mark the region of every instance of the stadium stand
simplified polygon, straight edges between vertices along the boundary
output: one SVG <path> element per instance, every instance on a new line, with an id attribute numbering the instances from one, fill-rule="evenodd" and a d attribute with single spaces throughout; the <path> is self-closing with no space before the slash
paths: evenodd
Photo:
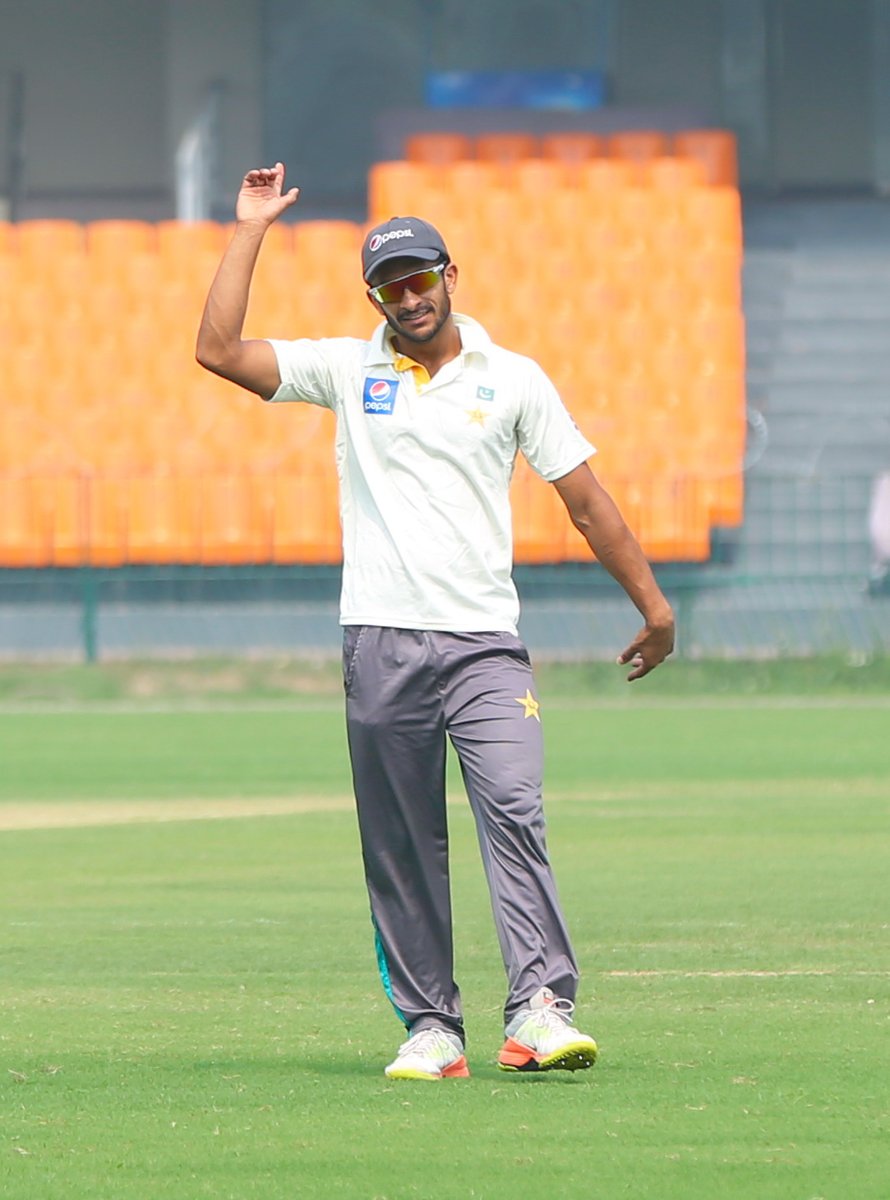
<path id="1" fill-rule="evenodd" d="M 604 137 L 584 134 L 415 135 L 403 160 L 374 165 L 368 179 L 369 222 L 415 210 L 442 226 L 461 271 L 458 307 L 477 317 L 498 341 L 541 360 L 593 444 L 602 443 L 596 469 L 655 561 L 706 561 L 713 529 L 742 522 L 745 395 L 740 283 L 742 230 L 732 137 L 713 130 L 668 135 L 636 131 Z M 0 305 L 11 402 L 0 408 L 0 565 L 15 567 L 173 563 L 337 563 L 340 553 L 330 414 L 307 406 L 267 406 L 199 370 L 193 359 L 194 338 L 206 292 L 230 230 L 218 222 L 38 221 L 0 224 Z M 366 336 L 378 320 L 357 279 L 363 225 L 330 219 L 272 227 L 257 270 L 246 329 L 248 336 Z M 588 557 L 554 492 L 519 461 L 513 488 L 517 562 L 557 562 Z"/>
<path id="2" fill-rule="evenodd" d="M 405 154 L 408 161 L 412 162 L 438 164 L 457 161 L 473 157 L 473 144 L 471 138 L 464 134 L 453 132 L 438 132 L 432 131 L 409 136 L 405 143 Z"/>
<path id="3" fill-rule="evenodd" d="M 738 188 L 738 163 L 737 140 L 734 134 L 725 130 L 688 130 L 674 134 L 672 141 L 673 154 L 697 160 L 703 166 L 708 184 Z"/>

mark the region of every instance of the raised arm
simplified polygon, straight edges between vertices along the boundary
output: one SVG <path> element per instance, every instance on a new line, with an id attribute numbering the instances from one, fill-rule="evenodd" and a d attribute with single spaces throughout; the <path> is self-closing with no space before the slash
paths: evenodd
<path id="1" fill-rule="evenodd" d="M 244 176 L 236 204 L 236 225 L 231 241 L 224 254 L 209 292 L 197 338 L 196 359 L 203 367 L 267 399 L 279 388 L 280 380 L 276 356 L 268 342 L 260 340 L 242 340 L 242 333 L 252 276 L 266 230 L 298 198 L 298 187 L 283 193 L 285 167 L 280 161 L 274 167 L 251 170 Z"/>
<path id="2" fill-rule="evenodd" d="M 554 482 L 574 524 L 584 537 L 599 561 L 623 588 L 644 618 L 645 626 L 630 645 L 618 656 L 618 663 L 633 665 L 627 680 L 632 681 L 646 675 L 672 652 L 674 641 L 674 619 L 672 609 L 661 591 L 639 544 L 612 500 L 585 463 Z"/>

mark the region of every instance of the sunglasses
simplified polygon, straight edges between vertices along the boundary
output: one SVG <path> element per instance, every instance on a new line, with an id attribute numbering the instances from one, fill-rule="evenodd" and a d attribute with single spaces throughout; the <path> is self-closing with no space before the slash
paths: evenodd
<path id="1" fill-rule="evenodd" d="M 406 289 L 416 294 L 421 294 L 433 288 L 447 265 L 444 261 L 429 269 L 409 274 L 368 289 L 368 295 L 381 304 L 391 304 L 400 301 Z"/>

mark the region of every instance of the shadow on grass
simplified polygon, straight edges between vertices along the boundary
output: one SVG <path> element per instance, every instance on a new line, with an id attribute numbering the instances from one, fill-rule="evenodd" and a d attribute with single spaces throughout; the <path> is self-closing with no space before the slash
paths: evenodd
<path id="1" fill-rule="evenodd" d="M 256 1080 L 258 1075 L 284 1076 L 292 1081 L 298 1078 L 367 1080 L 387 1087 L 410 1088 L 414 1084 L 426 1081 L 388 1080 L 384 1074 L 387 1058 L 377 1056 L 318 1054 L 310 1053 L 292 1057 L 278 1057 L 202 1060 L 194 1063 L 194 1070 L 229 1079 L 243 1078 Z M 511 1072 L 499 1070 L 496 1065 L 482 1061 L 477 1065 L 471 1064 L 470 1080 L 439 1080 L 448 1087 L 472 1086 L 473 1082 L 517 1087 L 540 1086 L 593 1085 L 596 1079 L 597 1070 L 532 1072 Z"/>

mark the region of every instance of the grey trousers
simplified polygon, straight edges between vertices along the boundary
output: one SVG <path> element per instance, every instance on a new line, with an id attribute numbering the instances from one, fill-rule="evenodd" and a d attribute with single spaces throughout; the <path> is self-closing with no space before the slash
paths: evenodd
<path id="1" fill-rule="evenodd" d="M 529 656 L 520 639 L 509 633 L 446 633 L 350 625 L 344 629 L 343 663 L 348 737 L 364 865 L 382 983 L 395 1011 L 410 1031 L 438 1025 L 464 1035 L 461 999 L 454 975 L 445 785 L 446 734 L 455 748 L 475 820 L 508 984 L 505 1023 L 544 985 L 573 1001 L 579 976 L 547 856 L 542 805 L 542 732 Z"/>

